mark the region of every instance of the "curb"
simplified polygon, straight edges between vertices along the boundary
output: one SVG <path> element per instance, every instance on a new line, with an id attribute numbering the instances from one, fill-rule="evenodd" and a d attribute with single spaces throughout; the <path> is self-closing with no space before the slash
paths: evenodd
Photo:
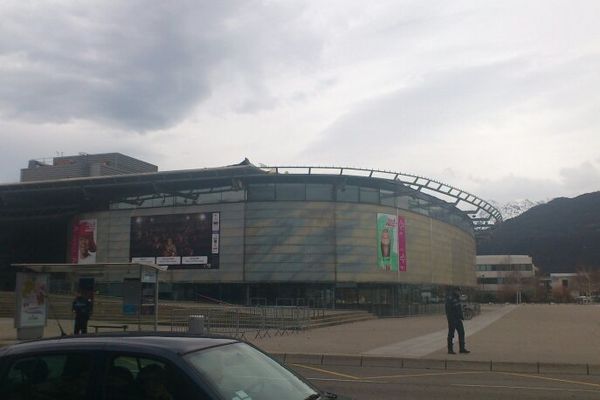
<path id="1" fill-rule="evenodd" d="M 482 361 L 459 360 L 453 359 L 429 359 L 376 356 L 369 356 L 342 354 L 281 353 L 280 353 L 274 352 L 269 354 L 274 358 L 284 364 L 304 364 L 326 366 L 378 367 L 464 371 L 480 371 L 537 374 L 559 374 L 600 376 L 600 364 L 573 364 L 530 362 Z"/>

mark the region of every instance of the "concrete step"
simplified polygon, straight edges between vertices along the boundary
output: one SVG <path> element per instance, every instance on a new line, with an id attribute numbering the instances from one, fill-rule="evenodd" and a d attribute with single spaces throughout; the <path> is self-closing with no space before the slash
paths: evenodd
<path id="1" fill-rule="evenodd" d="M 368 321 L 371 320 L 376 319 L 376 317 L 370 318 L 366 318 L 366 317 L 362 319 L 356 319 L 344 321 L 334 321 L 323 323 L 315 324 L 311 324 L 309 328 L 310 329 L 315 329 L 328 327 L 340 325 L 350 324 L 358 322 Z"/>
<path id="2" fill-rule="evenodd" d="M 378 318 L 374 315 L 365 311 L 349 311 L 351 312 L 333 313 L 320 317 L 311 319 L 310 326 L 311 329 L 345 324 L 370 320 Z"/>

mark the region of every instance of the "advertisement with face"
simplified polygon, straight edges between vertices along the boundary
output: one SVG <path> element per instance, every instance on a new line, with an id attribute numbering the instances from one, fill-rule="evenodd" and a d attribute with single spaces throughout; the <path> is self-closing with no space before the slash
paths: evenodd
<path id="1" fill-rule="evenodd" d="M 382 270 L 387 271 L 398 271 L 398 229 L 397 216 L 388 214 L 378 213 L 377 216 L 377 267 Z"/>
<path id="2" fill-rule="evenodd" d="M 94 219 L 78 220 L 73 226 L 71 250 L 71 255 L 72 263 L 85 264 L 91 264 L 96 263 L 96 255 L 97 247 L 96 243 L 97 231 L 97 221 Z"/>

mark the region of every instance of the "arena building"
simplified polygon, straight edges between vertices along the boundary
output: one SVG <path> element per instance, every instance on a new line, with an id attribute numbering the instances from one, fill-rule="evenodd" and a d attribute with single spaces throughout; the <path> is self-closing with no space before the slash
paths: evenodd
<path id="1" fill-rule="evenodd" d="M 502 220 L 501 214 L 490 204 L 469 193 L 430 179 L 402 173 L 351 168 L 256 166 L 247 161 L 226 167 L 159 172 L 150 164 L 114 153 L 108 155 L 61 157 L 52 164 L 30 162 L 28 170 L 21 171 L 24 182 L 0 185 L 0 263 L 5 288 L 11 289 L 10 265 L 16 263 L 102 263 L 149 262 L 170 266 L 159 284 L 162 298 L 183 299 L 213 298 L 232 303 L 253 304 L 310 305 L 329 307 L 361 307 L 388 314 L 403 303 L 434 301 L 448 284 L 476 288 L 475 261 L 475 231 L 485 229 Z M 95 277 L 97 289 L 104 293 L 119 295 L 124 277 L 108 272 Z"/>

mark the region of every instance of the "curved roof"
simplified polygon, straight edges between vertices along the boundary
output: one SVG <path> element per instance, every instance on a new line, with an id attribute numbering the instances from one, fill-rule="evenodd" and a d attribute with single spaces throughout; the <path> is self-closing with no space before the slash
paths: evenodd
<path id="1" fill-rule="evenodd" d="M 396 187 L 400 186 L 437 198 L 462 211 L 472 220 L 475 229 L 484 229 L 503 220 L 500 211 L 484 200 L 470 193 L 447 184 L 432 179 L 405 173 L 380 170 L 345 167 L 297 166 L 256 166 L 246 159 L 240 163 L 224 167 L 92 177 L 63 179 L 0 185 L 0 220 L 10 220 L 24 218 L 71 215 L 100 208 L 107 208 L 110 201 L 133 196 L 174 194 L 183 197 L 190 196 L 190 191 L 204 188 L 209 189 L 220 186 L 235 186 L 247 179 L 259 179 L 277 175 L 281 178 L 294 176 L 299 177 L 346 177 L 370 179 Z"/>
<path id="2" fill-rule="evenodd" d="M 266 169 L 275 174 L 293 174 L 326 175 L 353 176 L 384 179 L 400 183 L 416 191 L 430 195 L 453 205 L 465 212 L 472 220 L 475 228 L 482 229 L 503 221 L 502 213 L 488 202 L 468 192 L 450 185 L 425 177 L 406 173 L 381 170 L 349 167 L 298 166 L 265 166 Z"/>

